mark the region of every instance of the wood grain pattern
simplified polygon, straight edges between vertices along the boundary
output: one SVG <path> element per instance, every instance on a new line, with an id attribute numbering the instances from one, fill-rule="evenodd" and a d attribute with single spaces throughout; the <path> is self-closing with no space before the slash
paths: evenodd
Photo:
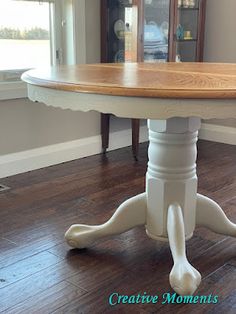
<path id="1" fill-rule="evenodd" d="M 1 232 L 0 243 L 0 313 L 85 313 L 144 313 L 235 313 L 236 300 L 235 287 L 235 273 L 236 267 L 235 255 L 236 243 L 235 239 L 215 234 L 203 228 L 197 229 L 193 237 L 187 243 L 187 253 L 190 261 L 204 276 L 197 295 L 219 294 L 219 304 L 186 304 L 172 304 L 168 305 L 154 304 L 120 305 L 112 309 L 108 303 L 108 296 L 116 290 L 121 294 L 145 293 L 160 295 L 164 292 L 171 292 L 168 281 L 169 271 L 173 263 L 167 243 L 153 241 L 146 236 L 144 228 L 137 228 L 115 237 L 106 239 L 85 250 L 69 250 L 63 236 L 67 227 L 76 222 L 92 224 L 101 223 L 107 220 L 122 201 L 144 191 L 147 156 L 147 144 L 140 144 L 139 162 L 134 162 L 130 157 L 131 151 L 130 147 L 107 153 L 106 157 L 98 155 L 2 179 L 1 183 L 10 186 L 10 190 L 0 193 L 0 228 Z M 236 199 L 235 195 L 236 185 L 236 147 L 212 142 L 200 141 L 198 145 L 198 158 L 199 192 L 215 199 L 223 208 L 233 222 L 236 218 Z"/>
<path id="2" fill-rule="evenodd" d="M 61 66 L 29 71 L 23 74 L 22 79 L 27 83 L 44 87 L 67 91 L 122 96 L 133 96 L 159 98 L 199 98 L 201 99 L 208 98 L 212 99 L 217 98 L 227 99 L 228 98 L 236 98 L 236 64 L 186 63 L 172 63 L 158 64 L 136 63 L 127 63 L 123 64 L 100 64 L 69 66 Z"/>

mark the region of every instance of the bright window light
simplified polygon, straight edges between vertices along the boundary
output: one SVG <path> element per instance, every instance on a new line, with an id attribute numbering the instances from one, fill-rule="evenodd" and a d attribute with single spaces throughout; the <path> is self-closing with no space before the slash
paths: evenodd
<path id="1" fill-rule="evenodd" d="M 5 78 L 2 73 L 2 81 L 18 79 L 16 73 L 21 70 L 50 65 L 51 61 L 50 28 L 50 4 L 46 2 L 35 1 L 1 0 L 0 3 L 0 71 L 5 74 Z"/>

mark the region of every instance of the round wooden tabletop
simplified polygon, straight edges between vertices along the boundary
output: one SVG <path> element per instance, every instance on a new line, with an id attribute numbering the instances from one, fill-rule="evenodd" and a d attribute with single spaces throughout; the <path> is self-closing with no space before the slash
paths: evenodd
<path id="1" fill-rule="evenodd" d="M 236 64 L 204 63 L 158 63 L 154 64 L 146 63 L 127 63 L 123 64 L 99 64 L 68 66 L 49 67 L 44 69 L 35 70 L 31 70 L 23 74 L 22 79 L 29 84 L 66 91 L 95 94 L 122 96 L 131 96 L 155 98 L 201 99 L 236 99 Z"/>

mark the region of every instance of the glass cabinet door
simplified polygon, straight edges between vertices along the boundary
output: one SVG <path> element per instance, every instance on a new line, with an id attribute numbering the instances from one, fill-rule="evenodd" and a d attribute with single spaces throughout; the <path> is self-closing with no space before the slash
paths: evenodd
<path id="1" fill-rule="evenodd" d="M 176 40 L 176 61 L 189 62 L 193 62 L 197 60 L 198 34 L 199 24 L 198 26 L 199 20 L 199 0 L 179 0 L 178 2 L 176 22 L 176 32 L 174 40 Z"/>
<path id="2" fill-rule="evenodd" d="M 107 35 L 107 62 L 129 62 L 138 60 L 137 59 L 137 6 L 133 5 L 133 0 L 108 0 L 107 3 L 108 32 Z"/>
<path id="3" fill-rule="evenodd" d="M 143 58 L 145 62 L 166 62 L 168 59 L 168 46 L 169 30 L 170 8 L 170 0 L 144 0 L 144 36 L 143 40 L 144 48 L 144 56 Z"/>
<path id="4" fill-rule="evenodd" d="M 204 29 L 206 0 L 100 0 L 103 5 L 102 38 L 102 62 L 133 62 L 131 61 L 157 62 L 176 61 L 189 62 L 202 61 L 203 57 Z"/>

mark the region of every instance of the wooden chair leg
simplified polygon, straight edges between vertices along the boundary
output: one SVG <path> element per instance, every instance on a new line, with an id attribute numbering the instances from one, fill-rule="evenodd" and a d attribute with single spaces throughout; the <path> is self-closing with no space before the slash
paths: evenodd
<path id="1" fill-rule="evenodd" d="M 132 147 L 133 155 L 135 160 L 138 160 L 139 146 L 139 138 L 140 124 L 140 120 L 138 119 L 132 119 Z"/>
<path id="2" fill-rule="evenodd" d="M 109 134 L 110 118 L 110 114 L 103 114 L 102 112 L 101 117 L 101 129 L 102 147 L 102 151 L 105 155 L 107 149 L 109 145 Z"/>

